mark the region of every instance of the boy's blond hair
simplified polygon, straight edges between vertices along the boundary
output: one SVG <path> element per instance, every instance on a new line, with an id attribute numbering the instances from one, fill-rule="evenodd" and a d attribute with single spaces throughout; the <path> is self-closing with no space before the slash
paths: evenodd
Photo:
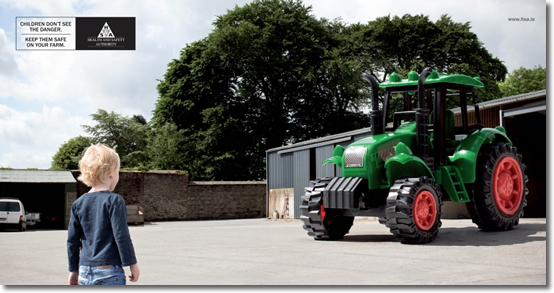
<path id="1" fill-rule="evenodd" d="M 80 175 L 77 179 L 90 187 L 91 187 L 103 182 L 110 172 L 116 170 L 120 167 L 120 159 L 115 150 L 103 144 L 99 143 L 97 145 L 92 145 L 86 149 L 79 163 Z"/>

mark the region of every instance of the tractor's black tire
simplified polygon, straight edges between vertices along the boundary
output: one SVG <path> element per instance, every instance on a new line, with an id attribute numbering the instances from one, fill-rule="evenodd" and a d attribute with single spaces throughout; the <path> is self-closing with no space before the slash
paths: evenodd
<path id="1" fill-rule="evenodd" d="M 354 217 L 349 217 L 343 216 L 341 210 L 329 210 L 325 211 L 323 207 L 323 191 L 332 178 L 322 178 L 311 182 L 311 186 L 305 188 L 305 194 L 302 198 L 302 203 L 300 207 L 301 214 L 300 218 L 303 223 L 303 228 L 309 233 L 307 234 L 317 240 L 338 240 L 343 238 L 345 234 L 347 234 L 353 224 Z M 322 220 L 322 209 L 325 214 Z"/>
<path id="2" fill-rule="evenodd" d="M 478 154 L 476 170 L 476 178 L 473 191 L 470 195 L 470 202 L 466 203 L 467 210 L 471 217 L 473 222 L 481 229 L 485 231 L 503 231 L 510 230 L 519 224 L 519 220 L 524 214 L 523 210 L 527 203 L 526 197 L 528 193 L 526 186 L 528 178 L 525 174 L 526 165 L 522 163 L 522 156 L 517 153 L 516 147 L 511 147 L 508 143 L 498 142 L 491 145 L 484 145 Z M 503 172 L 512 176 L 503 176 L 509 179 L 508 188 L 501 186 Z M 512 190 L 512 195 L 503 194 L 506 190 Z M 507 200 L 502 200 L 503 196 L 507 196 Z"/>
<path id="3" fill-rule="evenodd" d="M 387 206 L 385 211 L 386 221 L 386 225 L 390 230 L 402 243 L 409 244 L 423 244 L 432 242 L 436 237 L 438 233 L 438 228 L 442 225 L 441 218 L 442 199 L 440 188 L 431 178 L 425 177 L 409 178 L 396 180 L 394 184 L 390 189 L 387 199 Z M 420 212 L 414 211 L 415 207 Z"/>

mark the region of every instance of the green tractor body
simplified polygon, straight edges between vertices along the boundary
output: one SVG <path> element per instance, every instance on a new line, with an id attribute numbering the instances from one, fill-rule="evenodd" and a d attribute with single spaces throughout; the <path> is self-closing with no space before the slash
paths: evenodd
<path id="1" fill-rule="evenodd" d="M 474 96 L 474 88 L 483 86 L 479 79 L 463 75 L 444 75 L 426 68 L 419 76 L 416 72 L 410 72 L 407 79 L 402 79 L 396 74 L 392 74 L 387 82 L 378 85 L 374 78 L 366 74 L 362 76 L 372 87 L 371 136 L 344 147 L 337 145 L 331 157 L 322 164 L 333 163 L 341 168 L 342 177 L 319 178 L 311 183 L 302 199 L 301 216 L 308 234 L 316 239 L 341 239 L 349 231 L 355 216 L 376 216 L 404 243 L 427 243 L 434 240 L 441 225 L 441 210 L 443 201 L 464 202 L 475 224 L 484 230 L 509 230 L 517 225 L 526 205 L 525 166 L 503 127 L 486 128 L 482 125 L 478 106 L 474 104 L 477 123 L 469 125 L 467 111 L 467 95 Z M 459 98 L 461 109 L 461 126 L 455 126 L 453 111 L 445 109 L 446 99 L 451 96 Z M 404 110 L 393 113 L 391 122 L 387 123 L 387 110 L 392 98 L 404 99 Z M 385 90 L 384 101 L 380 108 L 377 94 L 379 87 Z"/>

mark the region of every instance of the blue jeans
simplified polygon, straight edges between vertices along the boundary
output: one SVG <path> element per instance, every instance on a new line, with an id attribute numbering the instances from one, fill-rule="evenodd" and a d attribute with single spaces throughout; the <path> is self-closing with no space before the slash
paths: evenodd
<path id="1" fill-rule="evenodd" d="M 126 285 L 125 273 L 123 268 L 117 264 L 113 266 L 102 266 L 98 267 L 84 266 L 79 266 L 79 270 L 78 283 L 80 285 Z"/>

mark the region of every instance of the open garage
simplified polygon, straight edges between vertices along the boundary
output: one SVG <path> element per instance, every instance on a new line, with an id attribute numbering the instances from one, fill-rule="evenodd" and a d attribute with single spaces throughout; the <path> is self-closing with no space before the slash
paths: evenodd
<path id="1" fill-rule="evenodd" d="M 68 211 L 70 207 L 67 206 L 68 196 L 72 198 L 76 196 L 76 181 L 70 171 L 36 170 L 0 170 L 0 197 L 6 197 L 17 198 L 22 201 L 26 212 L 35 213 L 40 213 L 40 222 L 33 226 L 27 226 L 31 229 L 66 229 L 69 217 Z"/>

